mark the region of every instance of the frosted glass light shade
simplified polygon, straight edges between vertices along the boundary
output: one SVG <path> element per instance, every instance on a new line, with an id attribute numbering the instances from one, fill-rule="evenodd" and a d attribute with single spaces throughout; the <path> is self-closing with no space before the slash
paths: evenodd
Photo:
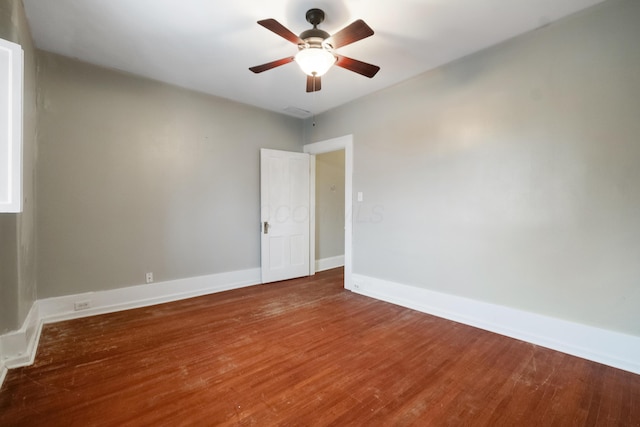
<path id="1" fill-rule="evenodd" d="M 304 73 L 310 76 L 322 76 L 327 72 L 336 61 L 336 57 L 328 51 L 322 48 L 307 48 L 299 51 L 295 56 L 295 60 L 298 64 Z"/>

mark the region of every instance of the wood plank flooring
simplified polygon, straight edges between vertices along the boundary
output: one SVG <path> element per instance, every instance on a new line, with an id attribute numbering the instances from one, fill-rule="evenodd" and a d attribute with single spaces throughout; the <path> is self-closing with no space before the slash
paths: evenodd
<path id="1" fill-rule="evenodd" d="M 182 425 L 315 425 L 526 426 L 640 426 L 640 376 L 449 321 L 357 295 L 342 289 L 342 269 L 335 269 L 312 277 L 231 291 L 151 307 L 45 325 L 34 366 L 10 370 L 0 393 L 0 426 Z"/>

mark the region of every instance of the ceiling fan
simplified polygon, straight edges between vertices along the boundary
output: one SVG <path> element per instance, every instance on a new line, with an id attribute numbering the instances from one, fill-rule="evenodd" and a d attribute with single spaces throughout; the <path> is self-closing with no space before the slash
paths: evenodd
<path id="1" fill-rule="evenodd" d="M 298 54 L 292 56 L 249 68 L 253 73 L 260 73 L 285 64 L 295 61 L 307 75 L 306 92 L 313 92 L 321 90 L 321 78 L 334 64 L 338 66 L 371 78 L 379 71 L 380 67 L 340 55 L 335 50 L 373 35 L 374 31 L 362 20 L 358 20 L 332 35 L 316 27 L 324 21 L 325 15 L 322 10 L 315 8 L 307 11 L 306 20 L 314 27 L 303 32 L 298 36 L 274 19 L 267 19 L 256 22 L 260 25 L 291 42 L 298 45 Z"/>

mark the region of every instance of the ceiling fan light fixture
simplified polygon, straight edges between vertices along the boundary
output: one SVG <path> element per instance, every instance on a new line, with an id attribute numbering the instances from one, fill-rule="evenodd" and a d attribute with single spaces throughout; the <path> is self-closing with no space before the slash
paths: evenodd
<path id="1" fill-rule="evenodd" d="M 277 35 L 298 46 L 298 54 L 249 68 L 253 73 L 260 73 L 296 61 L 307 77 L 306 92 L 315 92 L 321 90 L 321 77 L 334 65 L 370 78 L 374 77 L 380 69 L 380 67 L 350 58 L 336 53 L 336 49 L 343 47 L 373 35 L 374 31 L 360 18 L 332 35 L 317 27 L 324 21 L 325 15 L 321 9 L 309 9 L 306 14 L 306 20 L 314 27 L 297 35 L 292 32 L 273 18 L 261 20 L 257 23 Z"/>
<path id="2" fill-rule="evenodd" d="M 337 59 L 331 52 L 321 47 L 309 47 L 300 50 L 295 56 L 295 60 L 298 64 L 304 73 L 310 76 L 314 76 L 319 77 L 323 75 L 333 66 Z"/>

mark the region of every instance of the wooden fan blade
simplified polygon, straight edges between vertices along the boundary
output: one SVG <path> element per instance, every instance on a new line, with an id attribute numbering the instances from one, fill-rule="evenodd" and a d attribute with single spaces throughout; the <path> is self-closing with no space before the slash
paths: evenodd
<path id="1" fill-rule="evenodd" d="M 321 77 L 319 76 L 307 76 L 307 79 L 306 92 L 313 92 L 321 90 Z"/>
<path id="2" fill-rule="evenodd" d="M 291 42 L 295 44 L 301 44 L 305 42 L 277 21 L 274 19 L 264 19 L 266 20 L 257 21 L 258 24 Z"/>
<path id="3" fill-rule="evenodd" d="M 294 61 L 294 57 L 289 57 L 285 58 L 274 61 L 264 64 L 248 68 L 253 72 L 256 73 L 260 73 L 282 65 L 284 65 L 293 61 Z"/>
<path id="4" fill-rule="evenodd" d="M 362 20 L 357 20 L 330 37 L 328 41 L 333 47 L 335 49 L 345 46 L 368 37 L 374 34 L 374 31 Z"/>
<path id="5" fill-rule="evenodd" d="M 367 63 L 340 55 L 336 55 L 338 59 L 335 65 L 357 73 L 370 78 L 374 77 L 380 69 L 378 66 Z"/>

